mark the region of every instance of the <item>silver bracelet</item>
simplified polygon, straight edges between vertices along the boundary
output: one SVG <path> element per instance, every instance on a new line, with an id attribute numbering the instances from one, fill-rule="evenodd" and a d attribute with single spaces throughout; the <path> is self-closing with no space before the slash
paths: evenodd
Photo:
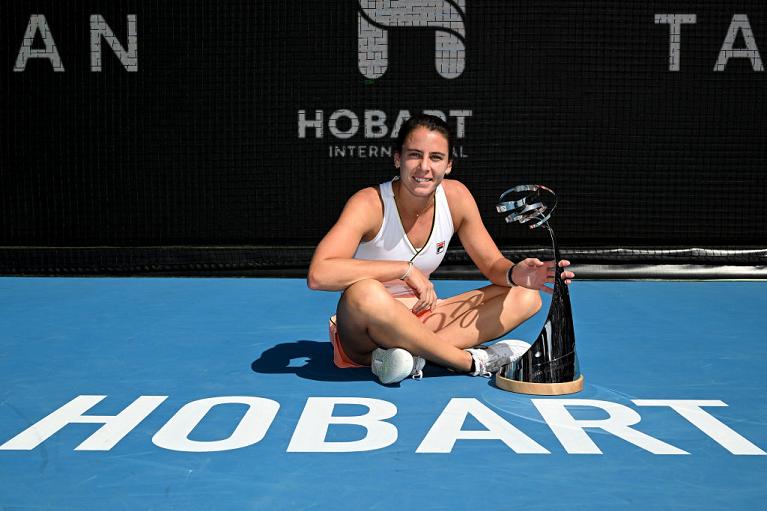
<path id="1" fill-rule="evenodd" d="M 513 269 L 517 265 L 513 264 L 512 265 L 507 271 L 506 276 L 506 281 L 507 285 L 511 288 L 516 287 L 516 285 L 513 281 Z"/>
<path id="2" fill-rule="evenodd" d="M 408 276 L 412 269 L 414 264 L 412 261 L 409 261 L 409 265 L 407 270 L 406 271 L 399 279 L 404 281 Z"/>

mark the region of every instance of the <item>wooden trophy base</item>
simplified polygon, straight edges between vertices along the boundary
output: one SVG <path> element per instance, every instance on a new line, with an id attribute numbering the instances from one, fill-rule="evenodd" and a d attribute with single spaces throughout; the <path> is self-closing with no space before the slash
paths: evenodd
<path id="1" fill-rule="evenodd" d="M 558 383 L 532 383 L 513 380 L 502 377 L 499 372 L 496 376 L 496 384 L 498 387 L 508 391 L 524 394 L 545 395 L 550 396 L 577 393 L 583 389 L 584 381 L 583 375 L 581 375 L 574 381 Z"/>

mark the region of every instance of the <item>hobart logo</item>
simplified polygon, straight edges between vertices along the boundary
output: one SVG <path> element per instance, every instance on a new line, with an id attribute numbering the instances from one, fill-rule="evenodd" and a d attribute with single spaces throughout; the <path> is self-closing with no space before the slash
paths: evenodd
<path id="1" fill-rule="evenodd" d="M 366 78 L 373 79 L 381 77 L 388 68 L 388 28 L 435 27 L 435 66 L 438 73 L 444 78 L 453 79 L 461 75 L 465 65 L 465 29 L 464 25 L 465 7 L 465 0 L 359 0 L 358 23 L 358 66 L 360 71 Z"/>
<path id="2" fill-rule="evenodd" d="M 279 443 L 289 453 L 353 453 L 386 449 L 397 442 L 400 432 L 391 420 L 399 412 L 395 404 L 381 399 L 361 397 L 308 397 L 299 418 L 292 409 L 278 417 L 280 402 L 257 396 L 219 396 L 195 400 L 182 406 L 151 438 L 153 445 L 167 450 L 183 452 L 215 452 L 242 449 L 259 443 L 266 438 L 275 419 L 282 423 L 276 428 L 282 433 L 289 424 L 295 428 L 288 445 L 284 445 L 282 437 L 266 440 Z M 635 427 L 641 420 L 640 414 L 628 405 L 593 399 L 532 399 L 532 405 L 568 454 L 604 454 L 588 433 L 596 428 L 654 455 L 686 455 L 691 453 L 646 433 Z M 80 395 L 0 445 L 0 451 L 31 451 L 63 429 L 82 424 L 100 424 L 99 428 L 74 449 L 78 451 L 110 451 L 168 398 L 162 395 L 142 395 L 115 415 L 85 414 L 108 396 L 102 395 Z M 416 454 L 451 453 L 458 442 L 497 440 L 516 453 L 544 455 L 552 452 L 492 409 L 475 398 L 451 398 L 432 419 L 431 427 L 424 423 L 410 430 L 420 435 L 427 431 L 416 450 Z M 729 406 L 721 400 L 633 399 L 633 406 L 665 409 L 664 418 L 672 428 L 680 419 L 734 455 L 763 456 L 767 453 L 708 412 L 704 408 Z M 202 440 L 195 430 L 215 408 L 233 405 L 245 408 L 237 423 L 223 430 L 221 437 Z M 330 430 L 355 426 L 358 432 L 357 438 L 339 441 Z M 597 411 L 602 417 L 597 419 L 578 418 L 571 412 L 572 408 Z M 355 406 L 358 412 L 335 414 L 337 407 Z M 467 419 L 479 423 L 482 428 L 466 427 Z M 418 419 L 427 418 L 427 414 L 419 413 Z"/>
<path id="3" fill-rule="evenodd" d="M 348 140 L 354 137 L 363 138 L 365 144 L 332 144 L 328 146 L 328 157 L 333 158 L 345 157 L 366 158 L 392 157 L 394 148 L 391 143 L 396 138 L 403 123 L 412 116 L 408 109 L 388 113 L 381 109 L 366 109 L 360 113 L 343 108 L 326 115 L 325 110 L 298 110 L 297 129 L 299 139 L 313 138 L 322 139 L 326 137 L 326 130 L 335 140 Z M 426 109 L 423 113 L 436 116 L 453 126 L 458 144 L 453 147 L 453 158 L 468 158 L 461 143 L 465 136 L 467 120 L 474 113 L 470 109 L 450 109 L 446 110 Z"/>

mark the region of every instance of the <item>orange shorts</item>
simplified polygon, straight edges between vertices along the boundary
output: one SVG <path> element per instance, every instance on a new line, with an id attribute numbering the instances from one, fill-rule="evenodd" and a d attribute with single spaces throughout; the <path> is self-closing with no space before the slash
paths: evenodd
<path id="1" fill-rule="evenodd" d="M 336 323 L 336 316 L 334 315 L 329 320 L 329 337 L 332 344 L 334 353 L 333 358 L 334 364 L 339 368 L 352 368 L 367 367 L 353 361 L 345 352 L 341 343 Z M 417 315 L 422 322 L 425 322 L 427 318 L 431 315 L 430 311 L 426 310 Z"/>
<path id="2" fill-rule="evenodd" d="M 353 368 L 366 367 L 351 360 L 345 352 L 340 342 L 340 338 L 338 333 L 337 326 L 335 322 L 336 317 L 334 314 L 329 321 L 329 334 L 330 340 L 333 346 L 333 361 L 337 368 Z"/>

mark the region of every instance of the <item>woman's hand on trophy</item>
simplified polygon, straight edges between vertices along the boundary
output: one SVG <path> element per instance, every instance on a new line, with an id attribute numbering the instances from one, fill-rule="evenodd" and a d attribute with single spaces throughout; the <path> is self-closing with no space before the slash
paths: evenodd
<path id="1" fill-rule="evenodd" d="M 545 284 L 554 283 L 556 270 L 554 261 L 549 261 L 543 262 L 536 258 L 527 258 L 515 265 L 512 269 L 511 277 L 514 284 L 523 287 L 531 289 L 540 290 L 550 294 L 553 293 L 553 289 Z M 561 277 L 566 284 L 570 284 L 575 275 L 572 271 L 563 271 Z M 570 262 L 566 260 L 561 260 L 558 265 L 564 269 L 570 265 Z"/>

